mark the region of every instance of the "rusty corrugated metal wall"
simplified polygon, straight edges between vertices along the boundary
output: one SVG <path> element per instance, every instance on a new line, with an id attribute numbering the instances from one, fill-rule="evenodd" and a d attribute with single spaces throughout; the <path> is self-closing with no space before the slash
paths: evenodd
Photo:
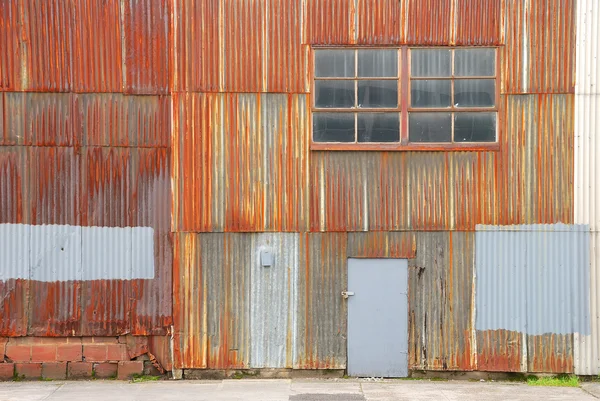
<path id="1" fill-rule="evenodd" d="M 193 0 L 23 1 L 11 0 L 0 3 L 0 201 L 0 223 L 153 228 L 155 279 L 107 280 L 50 283 L 16 279 L 0 281 L 1 335 L 64 335 L 165 334 L 173 322 L 175 367 L 222 369 L 248 367 L 341 368 L 346 366 L 346 307 L 339 293 L 345 289 L 347 257 L 393 257 L 410 259 L 410 368 L 438 370 L 573 371 L 573 336 L 536 340 L 505 328 L 484 331 L 476 330 L 476 225 L 574 224 L 574 160 L 576 0 L 355 0 Z M 331 152 L 310 150 L 313 45 L 499 46 L 500 59 L 499 150 L 465 152 Z M 263 240 L 296 248 L 286 275 L 270 277 L 265 289 L 253 280 L 256 252 Z M 283 295 L 273 314 L 256 313 L 265 293 Z M 258 334 L 271 336 L 286 351 L 281 354 L 252 341 Z M 273 322 L 285 322 L 286 332 L 269 331 Z M 43 308 L 29 310 L 30 300 Z"/>

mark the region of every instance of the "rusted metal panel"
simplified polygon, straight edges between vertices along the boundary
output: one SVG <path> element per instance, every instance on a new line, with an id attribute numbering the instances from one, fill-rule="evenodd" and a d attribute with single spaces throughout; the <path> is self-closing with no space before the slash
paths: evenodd
<path id="1" fill-rule="evenodd" d="M 456 12 L 455 44 L 458 46 L 469 45 L 498 45 L 502 44 L 502 0 L 458 0 Z"/>
<path id="2" fill-rule="evenodd" d="M 21 279 L 10 279 L 12 280 L 0 281 L 0 312 L 2 315 L 2 319 L 0 319 L 0 335 L 4 337 L 15 336 L 23 336 L 27 334 L 27 329 L 29 321 L 29 316 L 27 307 L 27 302 L 30 296 L 29 281 Z"/>
<path id="3" fill-rule="evenodd" d="M 411 259 L 416 256 L 416 237 L 415 233 L 407 232 L 394 232 L 373 231 L 362 233 L 348 233 L 348 244 L 347 249 L 348 257 L 359 258 L 394 258 Z"/>
<path id="4" fill-rule="evenodd" d="M 0 26 L 3 26 L 0 30 L 0 60 L 0 91 L 5 90 L 13 91 L 23 88 L 23 54 L 22 49 L 25 44 L 21 39 L 21 27 L 19 23 L 21 11 L 21 3 L 17 1 L 2 1 L 0 4 Z"/>
<path id="5" fill-rule="evenodd" d="M 25 143 L 37 146 L 72 146 L 76 144 L 78 139 L 74 129 L 75 127 L 74 121 L 76 116 L 72 107 L 72 95 L 61 93 L 22 93 L 25 99 L 24 104 L 25 109 L 24 113 L 25 117 Z"/>
<path id="6" fill-rule="evenodd" d="M 122 54 L 122 37 L 120 11 L 120 0 L 109 0 L 100 2 L 93 0 L 78 0 L 71 2 L 73 31 L 72 44 L 73 64 L 72 69 L 73 89 L 78 92 L 119 92 L 123 90 Z"/>
<path id="7" fill-rule="evenodd" d="M 523 333 L 514 331 L 500 330 L 487 330 L 485 331 L 477 331 L 477 369 L 481 371 L 498 372 L 524 372 L 527 368 L 527 336 Z"/>
<path id="8" fill-rule="evenodd" d="M 217 0 L 173 0 L 173 12 L 172 33 L 173 37 L 172 60 L 173 69 L 172 74 L 173 80 L 172 84 L 173 90 L 178 91 L 186 90 L 215 92 L 223 90 L 224 75 L 223 60 L 223 32 L 222 28 L 223 18 L 221 5 L 223 1 Z"/>
<path id="9" fill-rule="evenodd" d="M 573 338 L 573 334 L 555 334 L 550 333 L 541 335 L 527 335 L 528 369 L 529 372 L 553 373 L 573 373 L 574 369 Z"/>
<path id="10" fill-rule="evenodd" d="M 438 233 L 417 233 L 417 257 L 409 261 L 409 368 L 414 369 L 439 370 L 476 370 L 473 293 L 474 289 L 475 235 L 471 232 Z"/>
<path id="11" fill-rule="evenodd" d="M 302 95 L 277 95 L 273 94 L 251 95 L 210 95 L 188 94 L 175 97 L 174 127 L 175 135 L 175 198 L 174 223 L 180 231 L 298 231 L 306 226 L 308 201 L 308 149 L 307 98 Z"/>
<path id="12" fill-rule="evenodd" d="M 72 89 L 72 65 L 73 33 L 73 9 L 69 2 L 60 0 L 39 1 L 35 0 L 24 0 L 19 2 L 21 7 L 20 13 L 21 19 L 20 41 L 23 41 L 21 59 L 26 65 L 21 74 L 21 90 L 44 91 L 68 91 Z"/>
<path id="13" fill-rule="evenodd" d="M 74 112 L 78 116 L 75 125 L 75 132 L 82 146 L 152 147 L 170 147 L 170 98 L 165 96 L 127 96 L 120 94 L 78 94 L 73 96 Z"/>
<path id="14" fill-rule="evenodd" d="M 383 0 L 377 1 L 363 0 L 359 0 L 357 10 L 357 43 L 362 44 L 397 44 L 401 43 L 404 36 L 403 28 L 406 24 L 405 17 L 406 1 L 396 0 Z"/>
<path id="15" fill-rule="evenodd" d="M 172 2 L 167 0 L 126 0 L 122 2 L 121 10 L 124 40 L 124 88 L 127 93 L 144 94 L 166 94 L 169 90 L 169 31 Z"/>
<path id="16" fill-rule="evenodd" d="M 474 229 L 476 223 L 491 218 L 493 214 L 489 200 L 495 196 L 492 188 L 495 155 L 491 153 L 441 152 L 430 153 L 384 152 L 312 152 L 310 177 L 312 183 L 310 227 L 312 231 L 368 231 L 405 230 Z"/>
<path id="17" fill-rule="evenodd" d="M 342 291 L 346 290 L 347 282 L 347 235 L 343 233 L 314 233 L 300 235 L 300 266 L 298 283 L 297 342 L 297 351 L 293 367 L 303 369 L 342 369 L 346 367 L 347 344 L 346 340 L 347 330 L 347 304 L 340 295 Z"/>
<path id="18" fill-rule="evenodd" d="M 0 145 L 20 145 L 25 144 L 25 133 L 26 129 L 25 118 L 25 107 L 26 97 L 23 93 L 8 92 L 3 94 L 3 117 L 4 135 L 0 137 Z"/>
<path id="19" fill-rule="evenodd" d="M 573 222 L 574 209 L 573 200 L 573 187 L 574 95 L 531 95 L 529 96 L 506 96 L 503 102 L 504 126 L 500 141 L 501 149 L 495 161 L 494 191 L 496 195 L 495 210 L 492 224 L 512 224 L 551 223 L 562 222 L 568 224 Z"/>
<path id="20" fill-rule="evenodd" d="M 14 147 L 2 146 L 0 150 L 0 223 L 29 223 L 29 190 L 30 186 L 29 175 L 29 170 L 31 167 L 28 150 L 24 147 Z"/>
<path id="21" fill-rule="evenodd" d="M 407 32 L 407 40 L 408 44 L 423 45 L 448 45 L 452 44 L 454 34 L 455 4 L 455 0 L 408 0 Z"/>
<path id="22" fill-rule="evenodd" d="M 131 162 L 132 183 L 131 194 L 135 206 L 130 217 L 129 227 L 152 227 L 154 231 L 154 274 L 153 279 L 137 280 L 132 281 L 132 308 L 131 312 L 132 328 L 132 333 L 138 335 L 164 335 L 169 327 L 173 324 L 172 313 L 172 280 L 173 250 L 170 215 L 171 210 L 170 179 L 171 164 L 170 151 L 166 149 L 139 149 L 133 156 Z"/>
<path id="23" fill-rule="evenodd" d="M 527 3 L 509 1 L 505 1 L 505 26 L 506 44 L 502 52 L 502 93 L 573 93 L 575 82 L 575 54 L 576 44 L 575 40 L 576 14 L 575 0 L 551 0 L 547 1 L 531 1 Z"/>
<path id="24" fill-rule="evenodd" d="M 317 45 L 340 44 L 352 44 L 356 42 L 356 2 L 345 0 L 305 0 L 306 18 L 306 43 Z"/>

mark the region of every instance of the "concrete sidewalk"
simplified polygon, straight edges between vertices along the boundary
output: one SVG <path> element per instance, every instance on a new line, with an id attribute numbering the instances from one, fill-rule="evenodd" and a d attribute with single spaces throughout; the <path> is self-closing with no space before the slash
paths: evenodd
<path id="1" fill-rule="evenodd" d="M 598 399 L 592 394 L 600 391 L 600 387 L 594 383 L 584 384 L 582 388 L 532 387 L 525 384 L 518 384 L 498 382 L 471 382 L 457 381 L 441 382 L 398 380 L 375 381 L 350 379 L 314 380 L 305 379 L 301 380 L 237 380 L 215 381 L 167 381 L 136 383 L 113 381 L 30 382 L 8 382 L 0 383 L 0 400 L 150 400 L 263 401 L 373 401 L 412 400 L 425 401 L 434 400 L 463 401 L 478 400 L 583 400 L 594 401 Z"/>

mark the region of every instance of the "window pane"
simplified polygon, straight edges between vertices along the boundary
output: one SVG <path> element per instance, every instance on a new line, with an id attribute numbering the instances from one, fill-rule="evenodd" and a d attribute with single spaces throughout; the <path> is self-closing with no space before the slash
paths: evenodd
<path id="1" fill-rule="evenodd" d="M 474 80 L 455 80 L 455 89 L 454 87 L 455 95 L 454 103 L 456 107 L 493 107 L 495 104 L 495 80 L 491 79 L 476 79 Z"/>
<path id="2" fill-rule="evenodd" d="M 410 113 L 409 118 L 409 138 L 410 142 L 451 142 L 451 113 Z"/>
<path id="3" fill-rule="evenodd" d="M 398 77 L 398 67 L 397 63 L 398 59 L 398 50 L 358 50 L 358 77 Z"/>
<path id="4" fill-rule="evenodd" d="M 451 107 L 451 80 L 411 80 L 411 107 Z"/>
<path id="5" fill-rule="evenodd" d="M 313 140 L 316 142 L 354 142 L 355 138 L 355 120 L 354 113 L 313 113 Z"/>
<path id="6" fill-rule="evenodd" d="M 399 142 L 400 137 L 399 122 L 399 113 L 358 113 L 358 142 Z"/>
<path id="7" fill-rule="evenodd" d="M 374 80 L 372 81 L 358 81 L 358 103 L 359 107 L 370 108 L 396 108 L 398 105 L 398 81 L 382 80 Z"/>
<path id="8" fill-rule="evenodd" d="M 455 113 L 455 121 L 454 134 L 455 142 L 494 142 L 496 139 L 496 113 Z"/>
<path id="9" fill-rule="evenodd" d="M 450 50 L 428 49 L 411 49 L 411 77 L 447 77 L 451 76 L 451 55 Z"/>
<path id="10" fill-rule="evenodd" d="M 315 52 L 315 77 L 355 77 L 355 63 L 354 59 L 355 55 L 355 50 L 319 50 Z"/>
<path id="11" fill-rule="evenodd" d="M 355 92 L 354 81 L 334 81 L 320 80 L 315 82 L 315 106 L 321 108 L 349 108 L 354 107 Z"/>
<path id="12" fill-rule="evenodd" d="M 455 76 L 495 76 L 495 49 L 464 49 L 464 50 L 455 50 Z"/>

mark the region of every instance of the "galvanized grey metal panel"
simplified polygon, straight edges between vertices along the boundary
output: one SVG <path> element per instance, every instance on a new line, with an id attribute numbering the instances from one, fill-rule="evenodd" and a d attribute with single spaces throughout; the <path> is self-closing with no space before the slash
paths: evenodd
<path id="1" fill-rule="evenodd" d="M 258 234 L 253 237 L 253 244 L 251 264 L 251 294 L 250 339 L 251 346 L 250 359 L 250 368 L 289 368 L 293 367 L 292 353 L 295 348 L 296 328 L 297 289 L 299 258 L 299 234 L 291 234 L 276 233 L 272 234 Z M 261 254 L 264 250 L 272 253 L 273 261 L 271 267 L 262 267 L 261 262 Z"/>
<path id="2" fill-rule="evenodd" d="M 589 227 L 585 225 L 554 224 L 549 225 L 495 226 L 477 226 L 476 242 L 477 306 L 476 330 L 512 330 L 534 335 L 549 333 L 558 334 L 589 333 Z"/>
<path id="3" fill-rule="evenodd" d="M 154 229 L 150 227 L 134 227 L 130 229 L 131 235 L 132 247 L 131 274 L 133 279 L 151 279 L 155 277 L 155 268 L 154 264 L 155 260 Z"/>
<path id="4" fill-rule="evenodd" d="M 10 279 L 29 279 L 29 261 L 31 233 L 30 235 L 31 226 L 24 224 L 0 224 L 0 281 L 7 281 Z"/>
<path id="5" fill-rule="evenodd" d="M 408 265 L 407 260 L 397 259 L 348 259 L 348 290 L 355 293 L 348 298 L 348 374 L 352 376 L 402 377 L 408 376 Z"/>
<path id="6" fill-rule="evenodd" d="M 97 227 L 85 227 L 82 232 L 83 280 L 89 280 L 108 279 L 106 278 L 129 280 L 132 278 L 132 245 L 131 228 Z"/>
<path id="7" fill-rule="evenodd" d="M 65 225 L 45 225 L 43 226 L 31 226 L 30 279 L 40 281 L 48 281 L 46 282 L 58 281 L 81 280 L 82 276 L 82 255 L 81 251 L 82 237 L 82 232 L 81 227 Z"/>

